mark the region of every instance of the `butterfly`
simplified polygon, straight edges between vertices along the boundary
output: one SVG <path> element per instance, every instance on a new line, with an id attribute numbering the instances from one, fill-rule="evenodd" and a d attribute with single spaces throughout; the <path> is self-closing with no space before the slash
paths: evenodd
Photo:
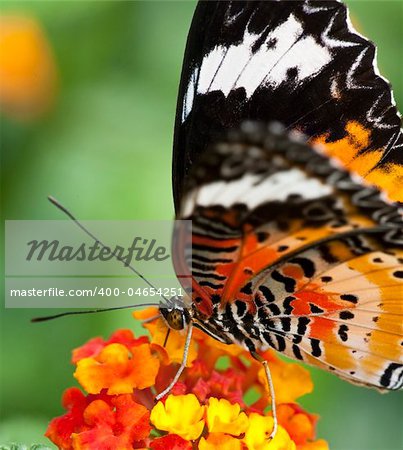
<path id="1" fill-rule="evenodd" d="M 260 350 L 271 348 L 290 357 L 331 372 L 350 382 L 385 390 L 399 390 L 403 384 L 403 226 L 402 211 L 403 191 L 403 136 L 400 126 L 401 121 L 388 82 L 379 75 L 375 59 L 376 47 L 355 30 L 350 21 L 347 8 L 337 1 L 271 2 L 198 2 L 187 41 L 180 84 L 175 127 L 173 158 L 173 186 L 176 218 L 192 222 L 191 234 L 185 226 L 176 228 L 173 240 L 174 265 L 188 296 L 181 302 L 177 299 L 160 309 L 168 324 L 175 329 L 189 328 L 187 346 L 193 326 L 224 343 L 241 345 L 255 355 Z M 180 370 L 172 383 L 158 398 L 166 394 L 179 377 Z"/>
<path id="2" fill-rule="evenodd" d="M 377 71 L 375 46 L 355 30 L 350 21 L 347 8 L 338 1 L 299 1 L 243 2 L 201 1 L 197 5 L 187 41 L 178 98 L 173 151 L 173 186 L 176 220 L 172 248 L 174 268 L 187 295 L 183 298 L 173 297 L 159 305 L 160 314 L 172 330 L 187 330 L 182 364 L 168 387 L 156 396 L 157 401 L 170 392 L 184 370 L 194 326 L 224 344 L 237 344 L 248 350 L 265 367 L 274 421 L 272 438 L 277 430 L 275 395 L 268 363 L 259 356 L 259 351 L 273 349 L 287 356 L 333 373 L 350 382 L 383 390 L 397 390 L 403 387 L 403 135 L 389 83 Z M 141 304 L 97 310 L 68 312 L 32 320 L 40 321 L 68 315 L 127 308 Z M 54 199 L 49 199 L 78 224 L 90 237 L 105 246 Z M 137 270 L 129 266 L 132 271 L 153 287 Z"/>

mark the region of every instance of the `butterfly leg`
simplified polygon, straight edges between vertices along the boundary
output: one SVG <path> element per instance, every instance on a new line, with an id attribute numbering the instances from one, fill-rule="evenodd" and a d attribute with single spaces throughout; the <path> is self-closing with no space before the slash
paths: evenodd
<path id="1" fill-rule="evenodd" d="M 258 354 L 254 352 L 251 352 L 252 357 L 258 361 L 263 365 L 269 389 L 269 392 L 271 400 L 271 408 L 273 419 L 273 429 L 268 439 L 270 440 L 274 438 L 277 432 L 278 427 L 278 423 L 276 409 L 275 394 L 274 387 L 269 366 L 268 362 L 264 359 Z"/>
<path id="2" fill-rule="evenodd" d="M 167 388 L 157 395 L 155 399 L 157 401 L 164 397 L 164 396 L 170 392 L 179 379 L 182 373 L 186 366 L 192 334 L 192 328 L 193 328 L 191 323 L 189 323 L 186 338 L 183 355 L 181 364 L 172 381 Z"/>

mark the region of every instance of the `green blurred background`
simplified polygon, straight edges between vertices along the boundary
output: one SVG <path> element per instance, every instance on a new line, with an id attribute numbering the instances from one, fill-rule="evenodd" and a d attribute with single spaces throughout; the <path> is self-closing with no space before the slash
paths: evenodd
<path id="1" fill-rule="evenodd" d="M 171 147 L 177 89 L 186 37 L 195 2 L 123 2 L 117 1 L 87 2 L 2 2 L 1 6 L 3 16 L 11 13 L 33 17 L 39 22 L 52 50 L 57 70 L 58 90 L 53 107 L 42 117 L 21 121 L 3 113 L 1 119 L 2 183 L 2 212 L 5 219 L 62 219 L 61 214 L 45 200 L 50 192 L 72 209 L 80 219 L 167 219 L 173 216 L 171 185 Z M 71 350 L 95 335 L 108 336 L 114 329 L 137 326 L 127 311 L 105 315 L 70 318 L 32 326 L 28 319 L 47 311 L 7 309 L 1 313 L 1 399 L 2 419 L 0 442 L 48 443 L 42 435 L 50 418 L 62 413 L 60 398 L 63 389 L 74 384 L 69 358 Z M 329 374 L 314 370 L 315 392 L 303 399 L 303 404 L 311 411 L 321 415 L 317 435 L 327 439 L 332 450 L 397 450 L 402 448 L 402 395 L 395 393 L 386 395 L 350 385 Z M 401 71 L 403 40 L 403 3 L 382 1 L 347 2 L 362 32 L 378 44 L 380 69 L 393 83 L 397 104 L 403 107 L 403 89 Z"/>

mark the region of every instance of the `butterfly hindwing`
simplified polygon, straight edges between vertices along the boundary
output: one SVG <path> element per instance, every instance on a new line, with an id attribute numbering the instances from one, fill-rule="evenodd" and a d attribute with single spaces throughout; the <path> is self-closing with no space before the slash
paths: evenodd
<path id="1" fill-rule="evenodd" d="M 258 307 L 257 316 L 265 319 L 265 334 L 263 338 L 269 345 L 292 357 L 335 372 L 342 377 L 354 382 L 373 385 L 382 388 L 397 389 L 402 387 L 402 362 L 401 349 L 403 341 L 402 329 L 403 313 L 402 299 L 403 289 L 403 249 L 391 249 L 386 253 L 378 249 L 380 244 L 371 239 L 366 239 L 365 246 L 356 247 L 352 242 L 334 241 L 302 253 L 274 271 L 266 270 L 251 286 Z M 287 278 L 293 281 L 292 290 L 286 287 Z M 390 367 L 395 367 L 395 372 L 387 376 Z"/>

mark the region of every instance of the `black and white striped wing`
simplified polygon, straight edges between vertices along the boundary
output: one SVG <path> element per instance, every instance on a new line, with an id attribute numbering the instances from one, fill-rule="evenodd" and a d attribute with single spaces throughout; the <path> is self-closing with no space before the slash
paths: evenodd
<path id="1" fill-rule="evenodd" d="M 379 75 L 376 65 L 374 45 L 355 31 L 350 22 L 346 7 L 337 1 L 201 1 L 197 6 L 189 34 L 183 66 L 176 117 L 173 163 L 173 183 L 175 206 L 177 211 L 183 192 L 184 183 L 190 169 L 211 142 L 228 129 L 236 128 L 247 119 L 266 122 L 277 121 L 292 129 L 297 128 L 322 145 L 328 155 L 337 158 L 345 168 L 359 174 L 372 184 L 383 189 L 392 200 L 403 200 L 403 189 L 397 189 L 403 176 L 402 136 L 399 117 L 388 82 Z"/>

